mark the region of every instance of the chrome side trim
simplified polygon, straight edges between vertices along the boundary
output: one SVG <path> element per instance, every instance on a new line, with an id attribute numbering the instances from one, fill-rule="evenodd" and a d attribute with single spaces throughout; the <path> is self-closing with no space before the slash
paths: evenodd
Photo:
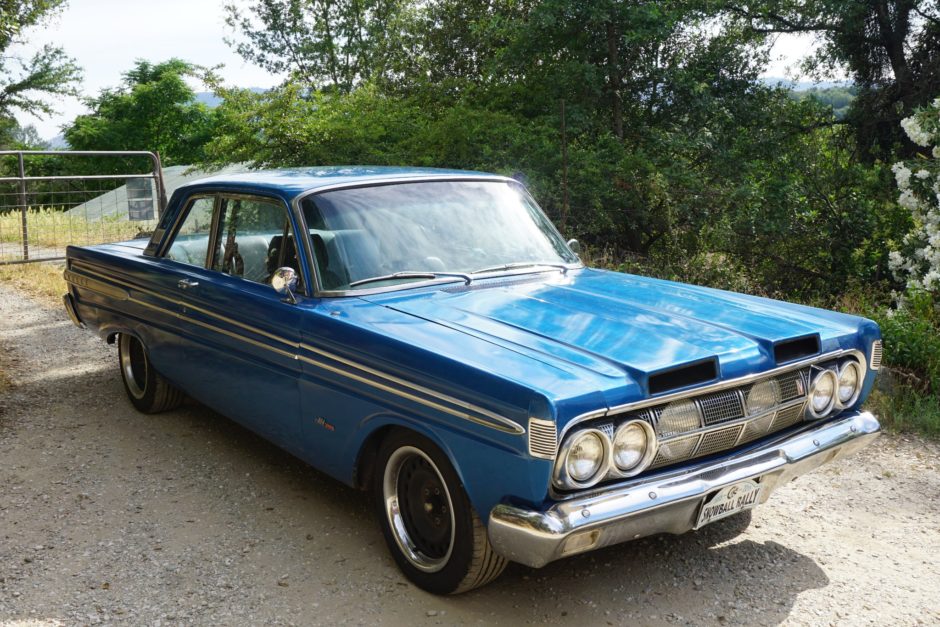
<path id="1" fill-rule="evenodd" d="M 857 358 L 863 371 L 862 378 L 867 374 L 865 355 L 857 349 L 840 349 L 822 355 L 818 355 L 761 372 L 749 374 L 738 378 L 721 381 L 696 388 L 692 388 L 611 407 L 607 409 L 599 409 L 574 417 L 562 430 L 558 440 L 562 440 L 573 427 L 587 420 L 600 417 L 631 412 L 651 406 L 668 403 L 675 400 L 688 398 L 745 385 L 765 378 L 777 376 L 794 370 L 798 370 L 815 364 L 849 356 L 853 356 Z"/>
<path id="2" fill-rule="evenodd" d="M 179 299 L 172 298 L 118 279 L 95 270 L 93 265 L 73 259 L 72 267 L 160 299 L 174 305 L 198 312 L 249 332 L 280 343 L 291 350 L 281 349 L 188 316 L 179 311 L 164 308 L 126 294 L 125 300 L 196 325 L 294 360 L 299 360 L 448 414 L 484 426 L 515 435 L 525 435 L 525 428 L 511 420 L 484 408 L 378 370 L 336 354 L 304 343 L 297 343 L 255 327 L 240 322 Z M 379 378 L 392 385 L 387 385 L 301 354 L 301 350 L 308 351 Z M 406 388 L 460 408 L 456 409 L 407 392 L 400 388 Z"/>
<path id="3" fill-rule="evenodd" d="M 461 412 L 422 400 L 398 390 L 394 390 L 370 380 L 364 379 L 346 371 L 339 370 L 305 356 L 301 355 L 300 359 L 327 369 L 355 378 L 360 381 L 424 403 L 456 416 L 510 433 L 521 435 L 526 433 L 525 429 L 516 423 L 504 417 L 483 408 L 431 389 L 405 380 L 358 363 L 333 353 L 302 343 L 300 348 L 357 369 L 395 384 L 455 405 L 466 410 Z M 468 414 L 470 410 L 496 423 L 482 421 Z"/>
<path id="4" fill-rule="evenodd" d="M 491 509 L 487 529 L 490 541 L 496 551 L 508 559 L 537 568 L 562 557 L 658 533 L 682 534 L 694 528 L 702 504 L 719 489 L 746 480 L 759 480 L 762 490 L 761 503 L 766 502 L 772 492 L 790 481 L 827 463 L 858 451 L 873 442 L 880 432 L 878 420 L 868 412 L 854 412 L 783 439 L 775 441 L 742 455 L 675 473 L 666 474 L 538 508 L 521 507 L 503 503 Z"/>
<path id="5" fill-rule="evenodd" d="M 113 286 L 109 284 L 77 273 L 68 269 L 63 272 L 63 277 L 66 282 L 75 286 L 86 289 L 119 301 L 125 301 L 130 297 L 127 291 Z"/>

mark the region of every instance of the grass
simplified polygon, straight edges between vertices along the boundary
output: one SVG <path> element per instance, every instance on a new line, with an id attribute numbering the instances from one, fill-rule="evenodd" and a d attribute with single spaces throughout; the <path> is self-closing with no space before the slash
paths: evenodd
<path id="1" fill-rule="evenodd" d="M 922 393 L 905 386 L 901 386 L 890 394 L 876 389 L 866 402 L 866 409 L 877 415 L 886 429 L 896 432 L 916 432 L 935 439 L 940 439 L 940 400 L 935 395 Z M 879 376 L 886 376 L 886 372 Z"/>
<path id="2" fill-rule="evenodd" d="M 90 220 L 83 216 L 72 215 L 60 208 L 48 207 L 27 209 L 28 238 L 30 246 L 61 249 L 68 245 L 86 245 L 128 240 L 134 238 L 139 232 L 153 228 L 154 221 L 129 221 L 125 215 L 105 216 L 97 220 Z M 0 246 L 10 243 L 14 246 L 3 246 L 2 253 L 19 252 L 22 242 L 22 212 L 14 210 L 0 213 Z"/>
<path id="3" fill-rule="evenodd" d="M 62 307 L 62 295 L 66 293 L 67 287 L 62 275 L 64 268 L 64 264 L 60 262 L 39 262 L 35 263 L 8 265 L 0 265 L 0 280 L 13 286 L 22 292 L 35 298 L 51 308 Z"/>

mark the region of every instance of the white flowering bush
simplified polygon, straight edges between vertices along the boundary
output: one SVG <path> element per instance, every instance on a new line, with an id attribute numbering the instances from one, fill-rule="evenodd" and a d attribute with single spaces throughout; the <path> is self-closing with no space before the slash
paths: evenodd
<path id="1" fill-rule="evenodd" d="M 911 211 L 916 226 L 904 239 L 902 249 L 890 252 L 889 265 L 896 278 L 905 283 L 909 291 L 927 291 L 936 294 L 940 291 L 940 97 L 929 106 L 921 109 L 911 116 L 902 120 L 901 125 L 911 141 L 928 150 L 911 161 L 897 163 L 892 167 L 900 194 L 898 198 L 899 205 Z"/>

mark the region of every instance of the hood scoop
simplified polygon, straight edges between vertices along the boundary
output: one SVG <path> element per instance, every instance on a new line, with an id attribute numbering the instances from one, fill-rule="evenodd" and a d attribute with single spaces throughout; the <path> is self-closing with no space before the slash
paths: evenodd
<path id="1" fill-rule="evenodd" d="M 778 365 L 788 363 L 803 358 L 815 355 L 820 352 L 820 339 L 818 334 L 785 340 L 778 342 L 774 345 L 774 354 L 775 360 Z"/>
<path id="2" fill-rule="evenodd" d="M 649 395 L 660 394 L 716 380 L 718 376 L 717 364 L 715 359 L 709 359 L 691 364 L 684 365 L 651 375 L 648 377 Z"/>

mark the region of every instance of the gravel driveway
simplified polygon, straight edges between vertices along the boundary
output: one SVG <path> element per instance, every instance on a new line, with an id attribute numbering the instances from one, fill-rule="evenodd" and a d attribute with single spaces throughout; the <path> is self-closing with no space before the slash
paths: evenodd
<path id="1" fill-rule="evenodd" d="M 193 402 L 165 415 L 145 416 L 135 412 L 125 397 L 116 365 L 116 350 L 70 324 L 62 311 L 49 310 L 0 284 L 0 349 L 15 386 L 0 398 L 0 625 L 93 624 L 454 624 L 790 624 L 939 624 L 940 616 L 940 446 L 915 437 L 883 436 L 873 447 L 786 486 L 754 513 L 752 525 L 741 535 L 733 518 L 684 536 L 651 538 L 556 562 L 538 571 L 514 564 L 492 585 L 458 597 L 436 598 L 406 583 L 387 553 L 366 496 L 322 475 L 228 420 Z"/>

